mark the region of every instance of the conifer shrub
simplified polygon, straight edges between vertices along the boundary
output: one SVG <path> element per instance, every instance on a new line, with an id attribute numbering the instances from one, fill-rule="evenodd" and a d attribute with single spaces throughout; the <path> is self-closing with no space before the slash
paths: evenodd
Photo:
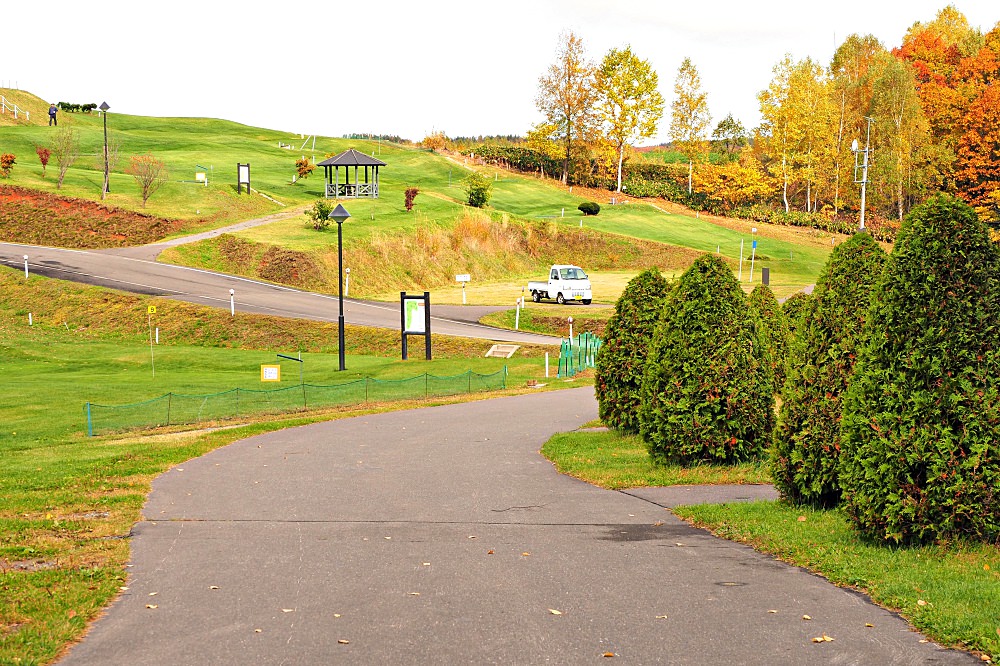
<path id="1" fill-rule="evenodd" d="M 795 336 L 803 317 L 807 312 L 812 301 L 812 295 L 802 292 L 797 292 L 785 300 L 781 305 L 789 335 L 789 339 Z"/>
<path id="2" fill-rule="evenodd" d="M 773 399 L 753 317 L 748 308 L 747 298 L 724 260 L 713 255 L 702 255 L 682 276 L 671 291 L 651 341 L 641 390 L 640 431 L 654 461 L 688 463 L 745 461 L 759 457 L 771 435 L 773 424 Z"/>
<path id="3" fill-rule="evenodd" d="M 998 277 L 1000 258 L 986 228 L 969 206 L 954 197 L 939 195 L 912 210 L 903 223 L 893 251 L 876 286 L 855 373 L 843 404 L 840 480 L 846 511 L 856 528 L 865 535 L 892 543 L 921 543 L 963 537 L 996 542 L 1000 537 L 1000 355 L 1000 319 L 998 309 Z"/>
<path id="4" fill-rule="evenodd" d="M 650 268 L 639 274 L 629 282 L 615 306 L 615 311 L 608 323 L 596 361 L 595 380 L 595 391 L 599 406 L 599 416 L 607 426 L 624 432 L 635 433 L 639 431 L 638 413 L 641 386 L 649 344 L 669 289 L 669 283 L 656 268 Z"/>
<path id="5" fill-rule="evenodd" d="M 782 392 L 782 402 L 772 450 L 772 475 L 776 487 L 783 498 L 794 503 L 831 507 L 839 502 L 841 493 L 838 477 L 842 400 L 853 372 L 864 323 L 875 284 L 881 274 L 886 258 L 885 253 L 869 234 L 862 232 L 854 235 L 833 251 L 817 283 L 807 321 L 803 321 L 789 352 L 787 362 L 787 379 Z"/>
<path id="6" fill-rule="evenodd" d="M 750 293 L 748 305 L 752 314 L 757 317 L 758 332 L 771 382 L 773 394 L 779 393 L 783 385 L 785 373 L 784 366 L 788 341 L 788 330 L 781 307 L 768 285 L 760 284 Z"/>

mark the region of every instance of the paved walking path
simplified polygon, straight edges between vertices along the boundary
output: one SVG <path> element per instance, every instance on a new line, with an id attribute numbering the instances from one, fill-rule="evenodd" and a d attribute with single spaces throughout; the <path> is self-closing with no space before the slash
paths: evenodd
<path id="1" fill-rule="evenodd" d="M 606 653 L 633 664 L 973 664 L 974 657 L 926 643 L 896 616 L 811 574 L 684 524 L 662 507 L 678 502 L 678 488 L 611 492 L 558 474 L 537 451 L 552 433 L 571 430 L 597 416 L 592 389 L 577 389 L 345 419 L 272 433 L 244 440 L 174 468 L 157 479 L 133 538 L 129 588 L 65 660 L 65 664 L 330 664 L 598 663 Z M 770 492 L 765 486 L 716 489 L 736 500 Z M 817 644 L 809 639 L 825 634 L 836 640 Z"/>

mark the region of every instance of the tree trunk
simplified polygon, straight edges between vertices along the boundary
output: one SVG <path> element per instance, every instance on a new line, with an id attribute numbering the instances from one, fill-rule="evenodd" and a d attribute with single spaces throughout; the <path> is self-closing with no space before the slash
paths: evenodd
<path id="1" fill-rule="evenodd" d="M 789 204 L 787 195 L 788 187 L 788 177 L 786 168 L 787 160 L 787 156 L 783 153 L 782 158 L 783 191 L 782 195 L 783 199 L 784 210 L 787 214 L 789 211 Z"/>
<path id="2" fill-rule="evenodd" d="M 839 198 L 840 172 L 841 166 L 840 162 L 843 142 L 845 103 L 845 92 L 842 90 L 842 98 L 840 119 L 837 142 L 837 148 L 835 164 L 835 186 L 834 209 L 835 215 L 839 213 Z"/>
<path id="3" fill-rule="evenodd" d="M 617 176 L 617 191 L 619 194 L 622 190 L 622 170 L 623 160 L 624 144 L 620 144 L 619 147 L 618 163 Z"/>
<path id="4" fill-rule="evenodd" d="M 564 185 L 568 185 L 570 158 L 571 160 L 571 138 L 572 124 L 570 120 L 567 120 L 566 149 L 563 167 L 562 181 Z"/>
<path id="5" fill-rule="evenodd" d="M 693 161 L 689 160 L 689 167 L 688 190 L 688 195 L 692 194 L 693 190 Z"/>

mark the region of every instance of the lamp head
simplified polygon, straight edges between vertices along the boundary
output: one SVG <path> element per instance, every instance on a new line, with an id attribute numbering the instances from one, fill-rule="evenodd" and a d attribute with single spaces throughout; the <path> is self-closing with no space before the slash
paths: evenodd
<path id="1" fill-rule="evenodd" d="M 101 102 L 103 103 L 99 107 L 101 111 L 106 112 L 110 109 L 110 106 L 105 102 Z"/>
<path id="2" fill-rule="evenodd" d="M 339 203 L 334 210 L 329 213 L 328 218 L 335 220 L 338 224 L 342 224 L 346 220 L 351 217 L 350 213 Z"/>

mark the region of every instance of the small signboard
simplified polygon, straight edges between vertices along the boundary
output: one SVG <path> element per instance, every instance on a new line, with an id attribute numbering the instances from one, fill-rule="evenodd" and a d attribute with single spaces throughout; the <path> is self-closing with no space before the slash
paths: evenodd
<path id="1" fill-rule="evenodd" d="M 281 365 L 265 365 L 261 365 L 261 382 L 280 382 Z"/>
<path id="2" fill-rule="evenodd" d="M 149 305 L 147 309 L 147 313 L 150 314 L 155 314 L 157 310 L 156 311 L 156 306 L 152 305 Z"/>
<path id="3" fill-rule="evenodd" d="M 250 176 L 250 163 L 245 164 L 238 163 L 238 194 L 241 193 L 244 185 L 246 186 L 247 193 L 249 194 L 251 185 Z"/>
<path id="4" fill-rule="evenodd" d="M 470 274 L 460 274 L 455 277 L 457 282 L 466 283 L 471 281 L 471 277 Z"/>
<path id="5" fill-rule="evenodd" d="M 405 292 L 400 292 L 402 360 L 408 360 L 408 351 L 407 338 L 411 335 L 418 335 L 425 338 L 425 360 L 431 360 L 431 336 L 430 293 L 425 291 L 421 296 L 409 295 Z"/>
<path id="6" fill-rule="evenodd" d="M 207 181 L 207 177 L 206 173 L 202 172 L 196 172 L 195 177 L 196 182 L 205 182 Z"/>
<path id="7" fill-rule="evenodd" d="M 423 300 L 406 299 L 404 302 L 405 322 L 404 332 L 408 334 L 423 334 L 426 332 L 425 319 L 425 310 L 426 306 Z"/>

